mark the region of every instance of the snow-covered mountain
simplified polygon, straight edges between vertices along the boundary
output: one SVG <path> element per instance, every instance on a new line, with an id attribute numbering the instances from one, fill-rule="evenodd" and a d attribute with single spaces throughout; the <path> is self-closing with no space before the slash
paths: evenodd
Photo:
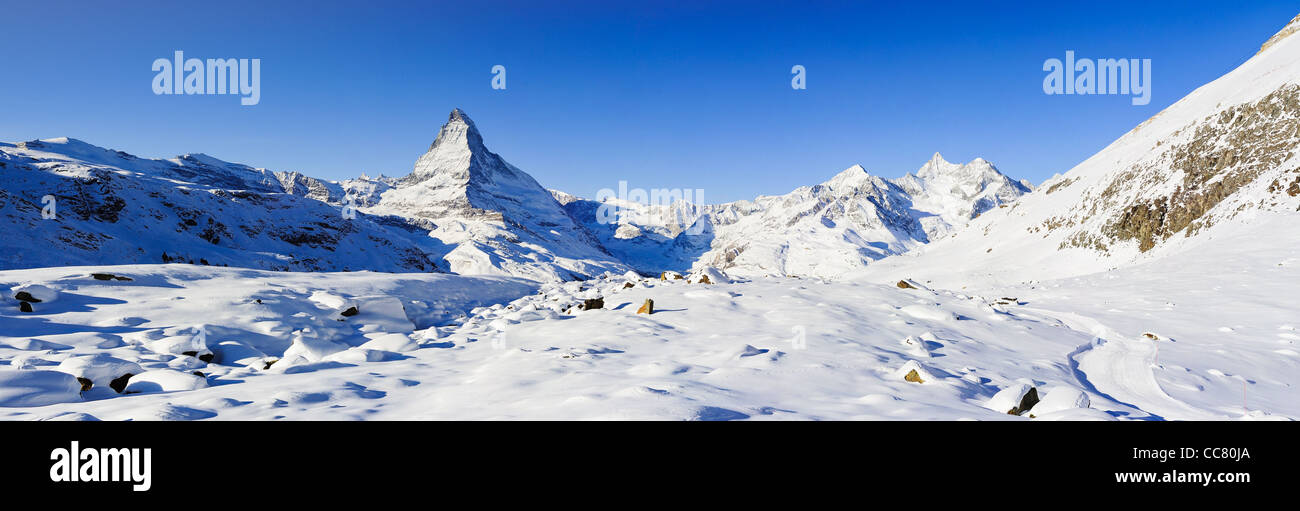
<path id="1" fill-rule="evenodd" d="M 459 109 L 454 109 L 427 152 L 419 158 L 410 174 L 393 182 L 392 186 L 378 194 L 378 202 L 361 210 L 374 214 L 400 216 L 426 230 L 446 248 L 436 255 L 455 273 L 515 275 L 541 280 L 569 280 L 597 275 L 606 271 L 624 272 L 630 269 L 607 252 L 592 234 L 573 221 L 551 195 L 530 176 L 487 149 L 473 121 Z"/>
<path id="2" fill-rule="evenodd" d="M 446 271 L 472 275 L 510 275 L 545 281 L 583 279 L 609 272 L 621 274 L 633 268 L 649 273 L 713 266 L 744 274 L 843 276 L 889 255 L 902 253 L 946 234 L 984 212 L 1017 199 L 1030 190 L 979 158 L 965 165 L 950 164 L 937 154 L 916 172 L 895 180 L 881 179 L 855 165 L 823 183 L 794 190 L 789 194 L 716 205 L 618 203 L 635 214 L 622 223 L 601 223 L 596 202 L 545 189 L 527 174 L 487 149 L 473 120 L 457 108 L 409 174 L 403 177 L 361 177 L 340 182 L 317 179 L 296 171 L 269 171 L 194 153 L 169 160 L 145 159 L 67 138 L 0 145 L 0 170 L 7 178 L 0 186 L 0 211 L 7 219 L 0 269 L 62 265 L 179 262 L 294 270 Z M 48 221 L 41 215 L 45 195 L 53 195 L 58 214 Z"/>
<path id="3" fill-rule="evenodd" d="M 201 154 L 189 154 L 168 160 L 146 159 L 67 138 L 62 138 L 0 145 L 0 269 L 89 264 L 157 263 L 178 262 L 298 271 L 375 270 L 409 272 L 435 271 L 438 267 L 421 232 L 398 221 L 365 215 L 343 222 L 343 211 L 336 204 L 346 193 L 338 183 L 325 182 L 293 172 L 275 172 L 226 162 Z"/>
<path id="4" fill-rule="evenodd" d="M 330 181 L 232 164 L 201 155 L 150 161 L 65 139 L 0 146 L 0 262 L 0 420 L 368 420 L 455 419 L 916 420 L 1294 420 L 1300 417 L 1300 328 L 1290 296 L 1300 282 L 1300 154 L 1300 27 L 1299 16 L 1240 68 L 1184 98 L 1069 172 L 1030 192 L 980 159 L 958 166 L 937 156 L 915 173 L 896 180 L 879 179 L 855 165 L 823 183 L 782 195 L 719 205 L 615 203 L 636 213 L 626 225 L 592 222 L 602 204 L 538 187 L 532 179 L 486 150 L 472 122 L 457 111 L 409 176 Z M 369 259 L 377 246 L 441 255 L 466 272 L 518 272 L 531 278 L 398 273 L 290 272 L 173 264 L 105 264 L 134 257 L 150 263 L 163 246 L 183 259 L 207 254 L 215 264 L 324 266 L 394 263 Z M 618 264 L 620 259 L 641 265 L 726 266 L 734 274 L 788 273 L 859 278 L 734 278 L 710 268 L 681 279 L 605 273 L 581 282 L 535 281 Z M 41 198 L 56 196 L 59 219 L 41 220 Z M 346 231 L 327 246 L 311 243 L 310 233 Z M 338 220 L 345 202 L 363 209 L 351 223 Z"/>
<path id="5" fill-rule="evenodd" d="M 1254 229 L 1277 218 L 1295 222 L 1300 205 L 1300 67 L 1300 38 L 1292 35 L 1300 26 L 1298 16 L 1237 69 L 1187 95 L 1066 173 L 1043 182 L 1037 191 L 1007 208 L 999 208 L 977 218 L 970 227 L 910 255 L 874 268 L 889 273 L 904 272 L 938 282 L 965 283 L 980 278 L 1003 282 L 1066 277 L 1158 260 L 1179 252 L 1204 250 L 1231 230 Z"/>
<path id="6" fill-rule="evenodd" d="M 856 164 L 821 184 L 799 188 L 787 194 L 714 205 L 697 205 L 682 201 L 667 205 L 643 205 L 609 198 L 605 204 L 627 209 L 630 213 L 625 222 L 614 224 L 597 222 L 600 203 L 554 192 L 572 216 L 585 224 L 612 253 L 644 271 L 681 270 L 711 266 L 739 275 L 807 275 L 829 277 L 849 275 L 876 260 L 907 251 L 954 231 L 988 210 L 1010 203 L 1031 190 L 1028 184 L 1011 180 L 982 158 L 963 164 L 948 163 L 937 153 L 915 173 L 891 180 L 871 175 Z"/>

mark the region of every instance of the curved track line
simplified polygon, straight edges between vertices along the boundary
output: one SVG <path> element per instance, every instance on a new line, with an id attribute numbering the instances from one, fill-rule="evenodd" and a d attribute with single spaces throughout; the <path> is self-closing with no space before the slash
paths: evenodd
<path id="1" fill-rule="evenodd" d="M 1120 405 L 1130 407 L 1145 413 L 1155 420 L 1223 420 L 1229 417 L 1194 407 L 1169 395 L 1160 385 L 1152 369 L 1155 365 L 1157 349 L 1153 341 L 1129 339 L 1110 329 L 1097 320 L 1077 314 L 1026 308 L 1058 318 L 1068 327 L 1077 331 L 1092 332 L 1095 337 L 1093 341 L 1079 347 L 1067 355 L 1068 362 L 1080 384 L 1099 395 Z"/>

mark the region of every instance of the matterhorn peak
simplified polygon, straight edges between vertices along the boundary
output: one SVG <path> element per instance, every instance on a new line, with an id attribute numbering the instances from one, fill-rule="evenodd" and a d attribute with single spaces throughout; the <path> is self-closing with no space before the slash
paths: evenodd
<path id="1" fill-rule="evenodd" d="M 430 148 L 431 151 L 441 146 L 452 145 L 466 147 L 472 150 L 483 148 L 482 138 L 470 117 L 458 108 L 454 108 L 450 113 L 447 121 L 442 127 Z"/>
<path id="2" fill-rule="evenodd" d="M 434 176 L 441 175 L 457 182 L 465 182 L 470 176 L 503 172 L 510 173 L 509 166 L 498 156 L 487 149 L 475 124 L 463 110 L 456 108 L 450 112 L 447 122 L 440 128 L 437 136 L 426 153 L 417 160 L 412 173 L 402 180 L 407 183 L 420 182 Z"/>

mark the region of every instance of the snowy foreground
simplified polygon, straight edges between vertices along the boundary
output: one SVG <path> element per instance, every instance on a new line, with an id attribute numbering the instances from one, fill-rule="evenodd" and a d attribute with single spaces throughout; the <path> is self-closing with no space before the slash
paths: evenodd
<path id="1" fill-rule="evenodd" d="M 179 265 L 68 267 L 0 272 L 6 301 L 0 309 L 0 419 L 327 419 L 860 419 L 1105 420 L 1294 418 L 1300 415 L 1300 317 L 1281 298 L 1296 288 L 1300 252 L 1292 241 L 1233 258 L 1199 252 L 1120 270 L 1057 281 L 983 287 L 984 291 L 928 289 L 922 275 L 878 276 L 859 282 L 774 277 L 727 283 L 716 273 L 712 283 L 618 275 L 592 281 L 544 284 L 504 277 L 369 273 L 289 273 Z M 1022 416 L 1008 414 L 1031 386 L 1043 400 Z M 11 297 L 20 289 L 43 301 L 26 314 Z M 575 305 L 600 296 L 604 307 L 585 311 Z M 653 315 L 635 313 L 647 298 L 655 300 Z M 133 280 L 95 280 L 90 273 L 109 273 Z M 109 383 L 131 372 L 121 395 Z M 915 289 L 897 287 L 899 277 L 915 277 Z M 77 375 L 94 383 L 83 393 Z"/>

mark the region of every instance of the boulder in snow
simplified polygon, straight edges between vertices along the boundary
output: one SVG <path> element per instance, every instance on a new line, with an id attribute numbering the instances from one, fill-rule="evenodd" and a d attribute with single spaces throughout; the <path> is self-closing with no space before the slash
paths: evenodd
<path id="1" fill-rule="evenodd" d="M 118 281 L 132 281 L 133 279 L 123 276 L 119 276 L 109 273 L 91 273 L 91 277 L 96 280 L 103 281 L 117 280 Z"/>
<path id="2" fill-rule="evenodd" d="M 163 392 L 194 390 L 209 387 L 207 379 L 190 373 L 168 369 L 160 369 L 147 371 L 131 377 L 123 393 L 140 393 Z"/>
<path id="3" fill-rule="evenodd" d="M 61 362 L 55 369 L 78 378 L 84 378 L 96 385 L 108 385 L 114 380 L 128 374 L 138 374 L 145 371 L 139 364 L 111 356 L 105 353 L 100 353 L 95 355 L 77 356 L 71 357 Z"/>
<path id="4" fill-rule="evenodd" d="M 52 302 L 58 299 L 58 291 L 48 286 L 36 284 L 28 284 L 12 288 L 11 295 L 14 299 L 24 302 L 39 303 Z"/>
<path id="5" fill-rule="evenodd" d="M 1031 409 L 1039 402 L 1037 390 L 1032 384 L 1025 382 L 1018 382 L 1001 390 L 986 402 L 985 407 L 995 411 L 1014 415 L 1018 415 Z"/>
<path id="6" fill-rule="evenodd" d="M 909 360 L 902 366 L 898 369 L 894 371 L 894 376 L 905 381 L 922 384 L 937 379 L 927 369 L 918 362 L 913 360 Z"/>

